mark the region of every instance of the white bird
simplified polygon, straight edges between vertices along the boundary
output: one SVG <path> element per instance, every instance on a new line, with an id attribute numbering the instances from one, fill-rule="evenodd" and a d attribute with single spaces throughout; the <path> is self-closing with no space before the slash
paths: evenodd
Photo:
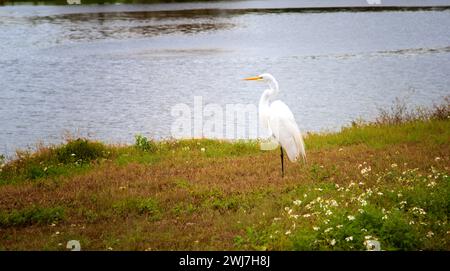
<path id="1" fill-rule="evenodd" d="M 281 158 L 282 176 L 284 176 L 284 164 L 283 149 L 285 150 L 290 161 L 293 162 L 297 161 L 301 155 L 303 160 L 306 162 L 306 156 L 303 138 L 296 122 L 293 114 L 287 105 L 283 102 L 279 100 L 273 100 L 279 92 L 279 88 L 278 83 L 272 75 L 266 73 L 258 76 L 246 78 L 243 80 L 255 80 L 267 83 L 270 87 L 264 91 L 259 102 L 259 121 L 261 126 L 269 131 L 272 137 L 280 144 Z"/>

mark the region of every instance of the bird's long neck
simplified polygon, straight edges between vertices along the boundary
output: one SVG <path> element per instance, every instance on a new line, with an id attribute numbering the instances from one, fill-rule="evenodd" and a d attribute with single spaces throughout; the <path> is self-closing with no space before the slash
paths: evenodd
<path id="1" fill-rule="evenodd" d="M 259 105 L 262 106 L 269 106 L 269 103 L 276 97 L 279 92 L 279 90 L 278 83 L 274 80 L 268 82 L 269 86 L 269 89 L 266 89 L 261 96 Z"/>

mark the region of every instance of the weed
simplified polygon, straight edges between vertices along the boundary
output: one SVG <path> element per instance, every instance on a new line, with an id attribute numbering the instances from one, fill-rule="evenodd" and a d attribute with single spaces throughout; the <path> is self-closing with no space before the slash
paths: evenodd
<path id="1" fill-rule="evenodd" d="M 148 140 L 146 137 L 139 134 L 135 135 L 135 147 L 140 150 L 143 151 L 152 153 L 157 151 L 157 145 L 152 140 Z"/>
<path id="2" fill-rule="evenodd" d="M 10 212 L 2 211 L 0 213 L 0 226 L 4 227 L 8 227 L 25 226 L 35 224 L 47 224 L 62 220 L 64 219 L 64 207 L 51 207 L 47 208 L 36 206 L 32 206 L 24 209 L 18 210 L 14 210 Z"/>

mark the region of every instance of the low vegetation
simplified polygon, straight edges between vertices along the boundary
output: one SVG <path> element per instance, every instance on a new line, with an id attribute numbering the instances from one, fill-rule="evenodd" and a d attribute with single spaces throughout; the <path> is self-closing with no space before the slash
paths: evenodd
<path id="1" fill-rule="evenodd" d="M 19 151 L 15 160 L 0 159 L 0 250 L 64 250 L 68 240 L 79 240 L 83 250 L 353 250 L 365 250 L 370 242 L 379 241 L 382 250 L 450 250 L 450 228 L 447 220 L 450 209 L 450 103 L 448 97 L 443 104 L 427 110 L 413 111 L 399 104 L 382 113 L 374 122 L 356 122 L 336 133 L 308 134 L 305 139 L 308 157 L 307 164 L 287 164 L 286 176 L 281 178 L 278 151 L 260 151 L 258 141 L 239 141 L 235 142 L 205 139 L 153 141 L 141 135 L 136 136 L 136 144 L 129 146 L 112 146 L 86 139 L 70 139 L 64 144 L 39 148 L 34 152 Z"/>

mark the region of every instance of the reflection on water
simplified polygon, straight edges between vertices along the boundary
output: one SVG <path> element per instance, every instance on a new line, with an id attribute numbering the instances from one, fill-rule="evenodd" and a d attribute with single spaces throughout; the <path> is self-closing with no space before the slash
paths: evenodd
<path id="1" fill-rule="evenodd" d="M 40 6 L 0 6 L 0 153 L 11 153 L 16 147 L 23 147 L 41 140 L 45 142 L 57 142 L 65 130 L 111 142 L 131 142 L 134 134 L 139 133 L 159 138 L 169 136 L 172 119 L 170 108 L 180 102 L 192 106 L 194 96 L 202 96 L 205 103 L 216 103 L 220 105 L 257 103 L 264 86 L 244 83 L 241 78 L 269 71 L 279 80 L 281 89 L 280 97 L 289 105 L 303 130 L 314 131 L 337 129 L 358 117 L 369 119 L 374 117 L 379 107 L 389 106 L 395 97 L 408 97 L 411 104 L 426 106 L 449 94 L 450 76 L 450 11 L 446 9 L 379 12 L 348 12 L 344 9 L 309 10 L 279 6 L 289 1 L 263 1 L 266 9 L 262 10 L 251 6 L 257 1 L 146 5 L 58 7 Z M 314 1 L 298 1 L 310 4 Z"/>
<path id="2" fill-rule="evenodd" d="M 90 40 L 106 38 L 136 38 L 150 36 L 173 34 L 194 34 L 204 32 L 219 30 L 224 30 L 233 27 L 232 23 L 223 21 L 220 17 L 215 15 L 219 12 L 209 10 L 197 11 L 192 11 L 137 12 L 103 13 L 69 14 L 50 16 L 36 16 L 25 19 L 30 23 L 35 25 L 40 24 L 53 24 L 68 28 L 65 32 L 64 38 L 74 40 Z"/>

